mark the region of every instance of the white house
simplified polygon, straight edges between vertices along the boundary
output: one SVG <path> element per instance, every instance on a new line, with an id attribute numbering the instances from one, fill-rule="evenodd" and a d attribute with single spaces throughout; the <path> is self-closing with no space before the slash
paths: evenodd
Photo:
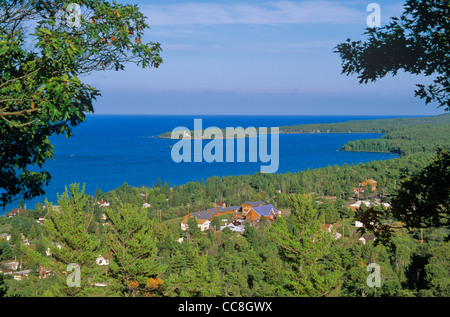
<path id="1" fill-rule="evenodd" d="M 110 205 L 110 203 L 105 201 L 106 200 L 101 199 L 103 200 L 98 201 L 99 207 L 109 207 Z"/>
<path id="2" fill-rule="evenodd" d="M 10 241 L 11 237 L 11 234 L 5 233 L 4 233 L 0 236 L 0 240 L 3 240 Z"/>
<path id="3" fill-rule="evenodd" d="M 104 258 L 102 255 L 99 255 L 99 256 L 96 260 L 97 265 L 103 266 L 108 265 L 109 265 L 109 260 Z"/>
<path id="4" fill-rule="evenodd" d="M 202 232 L 203 231 L 210 229 L 211 222 L 209 220 L 205 219 L 197 219 L 198 226 Z"/>
<path id="5" fill-rule="evenodd" d="M 330 233 L 332 232 L 333 226 L 332 224 L 322 224 L 322 230 L 326 231 Z"/>
<path id="6" fill-rule="evenodd" d="M 198 226 L 202 232 L 203 231 L 210 229 L 211 221 L 206 219 L 196 219 Z M 188 218 L 185 218 L 181 223 L 181 227 L 183 231 L 187 230 L 189 227 L 187 223 Z"/>
<path id="7" fill-rule="evenodd" d="M 355 208 L 355 209 L 360 208 L 361 204 L 365 204 L 367 208 L 371 206 L 371 202 L 366 200 L 360 201 L 362 200 L 358 200 L 357 202 L 349 206 Z M 388 203 L 380 203 L 375 201 L 374 203 L 373 201 L 373 206 L 381 205 L 386 209 L 390 207 L 390 204 Z"/>
<path id="8" fill-rule="evenodd" d="M 366 201 L 368 200 L 364 201 L 358 200 L 357 202 L 349 206 L 350 207 L 360 208 L 361 204 L 365 204 L 367 206 L 365 207 L 370 207 L 371 204 L 370 201 Z"/>
<path id="9" fill-rule="evenodd" d="M 364 244 L 366 244 L 367 241 L 374 241 L 375 239 L 376 238 L 370 235 L 364 235 L 360 237 L 359 240 L 360 241 Z"/>
<path id="10" fill-rule="evenodd" d="M 37 223 L 43 225 L 45 220 L 45 218 L 43 217 L 39 217 L 35 219 Z"/>

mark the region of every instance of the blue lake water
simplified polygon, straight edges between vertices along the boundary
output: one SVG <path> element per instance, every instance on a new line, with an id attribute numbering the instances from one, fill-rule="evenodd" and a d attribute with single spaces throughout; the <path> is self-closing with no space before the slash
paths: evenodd
<path id="1" fill-rule="evenodd" d="M 396 116 L 199 116 L 103 115 L 89 115 L 85 123 L 74 129 L 74 137 L 68 139 L 61 136 L 52 137 L 51 141 L 55 148 L 54 160 L 47 163 L 43 166 L 52 176 L 51 184 L 46 188 L 46 195 L 25 203 L 32 209 L 37 202 L 44 202 L 46 197 L 51 201 L 57 203 L 57 193 L 62 193 L 67 185 L 74 183 L 86 184 L 86 193 L 93 195 L 98 187 L 104 193 L 120 186 L 125 182 L 132 186 L 151 185 L 161 179 L 162 183 L 167 182 L 172 185 L 178 185 L 191 181 L 201 180 L 216 175 L 220 176 L 250 174 L 260 171 L 260 166 L 270 164 L 259 161 L 250 164 L 247 157 L 246 162 L 200 163 L 175 163 L 171 156 L 171 148 L 178 140 L 153 138 L 154 136 L 174 129 L 181 126 L 194 130 L 194 119 L 202 119 L 203 128 L 214 126 L 221 128 L 232 127 L 273 127 L 298 124 L 343 122 L 353 120 L 391 118 Z M 397 157 L 393 154 L 379 153 L 344 152 L 337 150 L 349 141 L 359 139 L 377 138 L 382 136 L 377 134 L 280 134 L 279 139 L 279 166 L 278 173 L 302 171 L 311 168 L 325 167 L 329 165 L 355 164 Z M 7 206 L 6 211 L 16 208 L 17 204 Z M 271 137 L 267 136 L 269 145 Z M 250 147 L 246 140 L 246 148 Z M 210 141 L 203 141 L 206 145 Z"/>

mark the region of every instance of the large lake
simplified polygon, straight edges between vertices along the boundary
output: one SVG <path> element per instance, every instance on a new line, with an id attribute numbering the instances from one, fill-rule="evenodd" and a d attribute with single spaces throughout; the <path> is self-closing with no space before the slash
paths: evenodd
<path id="1" fill-rule="evenodd" d="M 220 176 L 250 174 L 260 171 L 261 165 L 269 165 L 260 161 L 251 163 L 246 155 L 246 162 L 240 163 L 235 162 L 211 163 L 202 162 L 176 163 L 171 158 L 172 146 L 176 144 L 176 140 L 153 138 L 155 136 L 182 126 L 194 130 L 194 119 L 202 119 L 203 129 L 214 126 L 219 128 L 234 127 L 274 127 L 297 124 L 345 122 L 351 120 L 358 120 L 399 117 L 396 116 L 187 116 L 115 115 L 89 115 L 85 123 L 74 129 L 74 137 L 68 139 L 62 136 L 52 137 L 51 141 L 55 148 L 54 161 L 50 161 L 44 165 L 52 176 L 51 184 L 46 188 L 46 195 L 27 202 L 28 208 L 33 208 L 37 202 L 44 202 L 46 197 L 51 201 L 57 202 L 57 193 L 62 193 L 67 185 L 74 183 L 86 184 L 86 193 L 93 195 L 98 187 L 104 193 L 120 186 L 125 182 L 132 186 L 151 185 L 158 182 L 158 178 L 173 185 L 178 185 L 191 181 L 201 180 L 216 175 Z M 337 151 L 347 142 L 356 139 L 379 138 L 380 134 L 279 134 L 279 164 L 278 173 L 302 171 L 311 168 L 325 167 L 329 165 L 356 164 L 377 160 L 395 158 L 395 154 L 350 152 Z M 17 204 L 7 206 L 6 211 L 16 208 Z M 250 145 L 246 140 L 246 150 Z M 211 141 L 202 141 L 205 145 Z M 268 136 L 269 145 L 272 137 Z"/>

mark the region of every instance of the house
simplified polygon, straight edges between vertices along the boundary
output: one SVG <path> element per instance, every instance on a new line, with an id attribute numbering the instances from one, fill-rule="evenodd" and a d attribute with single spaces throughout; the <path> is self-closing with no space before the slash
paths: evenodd
<path id="1" fill-rule="evenodd" d="M 109 259 L 111 256 L 112 255 L 108 254 L 105 259 L 102 255 L 99 255 L 99 256 L 96 260 L 97 265 L 102 266 L 110 265 L 109 264 Z"/>
<path id="2" fill-rule="evenodd" d="M 2 235 L 1 233 L 0 240 L 3 240 L 10 241 L 11 237 L 11 234 L 5 233 L 3 233 Z"/>
<path id="3" fill-rule="evenodd" d="M 332 224 L 321 224 L 321 227 L 322 231 L 328 232 L 330 233 L 334 233 L 334 239 L 337 240 L 341 238 L 343 234 L 337 233 Z"/>
<path id="4" fill-rule="evenodd" d="M 105 201 L 105 200 L 102 199 L 96 203 L 100 204 L 99 205 L 99 207 L 106 207 L 110 206 L 110 203 Z"/>
<path id="5" fill-rule="evenodd" d="M 326 231 L 331 233 L 332 231 L 333 225 L 331 224 L 321 224 L 321 227 L 323 231 Z"/>
<path id="6" fill-rule="evenodd" d="M 357 195 L 364 192 L 365 191 L 365 187 L 356 187 L 354 188 L 353 189 L 354 193 Z"/>
<path id="7" fill-rule="evenodd" d="M 363 223 L 359 221 L 355 221 L 355 222 L 354 226 L 357 227 L 363 227 Z"/>
<path id="8" fill-rule="evenodd" d="M 225 207 L 218 206 L 214 209 L 218 212 L 218 216 L 221 216 L 225 214 L 233 214 L 231 215 L 235 218 L 237 218 L 239 213 L 240 207 L 236 206 L 233 206 Z"/>
<path id="9" fill-rule="evenodd" d="M 213 217 L 213 216 L 218 214 L 218 212 L 213 208 L 209 209 L 196 212 L 193 212 L 187 215 L 181 222 L 181 226 L 182 230 L 187 230 L 188 228 L 187 222 L 189 218 L 194 217 L 197 221 L 199 225 L 199 227 L 201 226 L 205 227 L 204 222 L 207 219 L 210 223 Z"/>
<path id="10" fill-rule="evenodd" d="M 362 236 L 358 239 L 358 240 L 362 242 L 364 243 L 362 244 L 366 244 L 366 242 L 370 241 L 374 241 L 375 239 L 376 238 L 372 235 L 366 234 Z"/>
<path id="11" fill-rule="evenodd" d="M 252 221 L 258 220 L 258 221 L 263 217 L 269 220 L 273 220 L 280 215 L 279 211 L 272 205 L 270 204 L 266 204 L 268 205 L 261 205 L 256 207 L 252 207 L 246 215 L 246 219 L 248 219 Z"/>
<path id="12" fill-rule="evenodd" d="M 197 219 L 198 226 L 202 232 L 203 231 L 210 229 L 211 221 L 210 221 L 206 219 Z"/>
<path id="13" fill-rule="evenodd" d="M 361 204 L 363 204 L 367 206 L 365 207 L 370 207 L 371 205 L 370 201 L 364 201 L 358 200 L 357 202 L 348 206 L 348 209 L 350 209 L 354 211 L 358 210 L 361 206 Z"/>
<path id="14" fill-rule="evenodd" d="M 258 207 L 266 204 L 262 201 L 257 201 L 253 202 L 249 201 L 245 201 L 242 205 L 242 212 L 243 216 L 246 216 L 249 211 L 254 207 Z"/>
<path id="15" fill-rule="evenodd" d="M 363 182 L 359 184 L 360 189 L 362 187 L 364 187 L 365 188 L 367 184 L 370 184 L 372 188 L 372 191 L 376 191 L 377 189 L 377 182 L 375 180 L 371 179 L 368 179 Z"/>
<path id="16" fill-rule="evenodd" d="M 188 139 L 192 138 L 192 136 L 190 132 L 190 131 L 183 130 L 183 139 Z"/>
<path id="17" fill-rule="evenodd" d="M 208 217 L 207 218 L 207 213 L 206 211 L 202 211 L 200 215 L 197 215 L 200 217 L 195 217 L 197 221 L 198 226 L 202 232 L 210 228 L 211 221 L 208 219 L 212 219 Z M 187 223 L 188 219 L 194 216 L 191 214 L 190 214 L 181 221 L 181 227 L 183 231 L 187 230 L 189 227 Z"/>
<path id="18" fill-rule="evenodd" d="M 226 203 L 222 202 L 216 202 L 214 207 L 220 207 L 225 208 L 226 207 Z"/>
<path id="19" fill-rule="evenodd" d="M 27 215 L 28 213 L 28 211 L 26 209 L 22 208 L 18 208 L 16 209 L 12 209 L 9 214 L 9 218 L 10 218 L 21 215 Z"/>
<path id="20" fill-rule="evenodd" d="M 358 200 L 357 202 L 348 206 L 348 209 L 352 209 L 354 211 L 358 210 L 361 206 L 363 204 L 367 206 L 365 207 L 371 207 L 372 205 L 372 203 L 371 202 L 366 200 L 364 201 Z M 389 208 L 390 206 L 390 204 L 389 203 L 385 203 L 373 202 L 373 206 L 377 206 L 381 204 L 385 209 Z"/>
<path id="21" fill-rule="evenodd" d="M 180 226 L 181 224 L 181 229 L 184 231 L 186 231 L 188 228 L 187 222 L 190 217 L 188 216 L 190 215 L 187 216 L 181 221 Z"/>
<path id="22" fill-rule="evenodd" d="M 223 207 L 226 206 L 224 203 L 216 203 L 214 208 L 210 208 L 205 210 L 189 213 L 181 222 L 181 226 L 182 230 L 187 230 L 188 227 L 187 224 L 188 219 L 192 217 L 196 218 L 199 226 L 202 231 L 206 230 L 210 228 L 210 224 L 215 217 L 221 216 L 227 214 L 232 214 L 236 218 L 239 212 L 240 208 L 239 206 L 235 206 Z"/>
<path id="23" fill-rule="evenodd" d="M 377 183 L 375 180 L 371 179 L 368 179 L 361 183 L 359 183 L 359 187 L 357 187 L 353 188 L 355 194 L 363 193 L 365 190 L 367 185 L 370 184 L 371 186 L 372 191 L 377 191 Z"/>
<path id="24" fill-rule="evenodd" d="M 39 217 L 35 218 L 35 219 L 38 224 L 39 224 L 43 225 L 45 220 L 45 218 L 43 217 Z"/>

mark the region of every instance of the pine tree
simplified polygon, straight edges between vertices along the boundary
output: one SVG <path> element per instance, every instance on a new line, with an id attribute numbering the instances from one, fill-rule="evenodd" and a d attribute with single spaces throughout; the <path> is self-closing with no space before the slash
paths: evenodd
<path id="1" fill-rule="evenodd" d="M 49 296 L 89 296 L 101 292 L 101 289 L 95 287 L 95 283 L 101 281 L 100 268 L 96 263 L 100 242 L 94 235 L 89 233 L 88 229 L 93 219 L 93 210 L 87 207 L 89 198 L 84 192 L 84 186 L 80 192 L 78 184 L 72 184 L 62 195 L 58 197 L 58 203 L 59 207 L 54 207 L 46 202 L 48 213 L 44 225 L 47 236 L 42 238 L 42 242 L 45 247 L 50 252 L 51 256 L 47 257 L 38 252 L 30 248 L 24 248 L 28 255 L 38 264 L 53 272 L 57 276 L 56 281 L 46 293 Z M 80 284 L 78 285 L 74 276 L 80 272 Z M 74 271 L 71 264 L 75 264 L 80 268 L 79 272 Z"/>
<path id="2" fill-rule="evenodd" d="M 278 245 L 281 259 L 291 268 L 285 271 L 286 277 L 286 283 L 283 287 L 288 290 L 290 294 L 298 296 L 327 296 L 334 295 L 334 291 L 339 285 L 340 271 L 327 271 L 325 261 L 331 243 L 333 239 L 332 235 L 325 231 L 321 230 L 322 219 L 319 215 L 318 211 L 314 209 L 312 195 L 306 195 L 299 194 L 290 196 L 291 214 L 288 219 L 280 216 L 272 226 L 268 234 Z"/>
<path id="3" fill-rule="evenodd" d="M 108 236 L 109 246 L 112 256 L 109 266 L 108 277 L 109 275 L 112 288 L 124 296 L 141 296 L 145 293 L 148 282 L 150 278 L 156 279 L 163 270 L 162 266 L 157 257 L 156 239 L 151 231 L 152 225 L 147 216 L 145 209 L 127 204 L 122 204 L 115 208 L 110 208 L 106 209 L 106 214 L 109 219 L 111 225 L 111 229 Z"/>
<path id="4" fill-rule="evenodd" d="M 201 254 L 198 249 L 195 249 L 195 255 L 192 259 L 192 263 L 186 263 L 186 267 L 179 271 L 170 275 L 167 280 L 164 289 L 165 296 L 197 297 L 212 297 L 221 295 L 220 289 L 222 282 L 218 271 L 212 266 L 208 265 L 208 259 L 207 255 Z"/>

